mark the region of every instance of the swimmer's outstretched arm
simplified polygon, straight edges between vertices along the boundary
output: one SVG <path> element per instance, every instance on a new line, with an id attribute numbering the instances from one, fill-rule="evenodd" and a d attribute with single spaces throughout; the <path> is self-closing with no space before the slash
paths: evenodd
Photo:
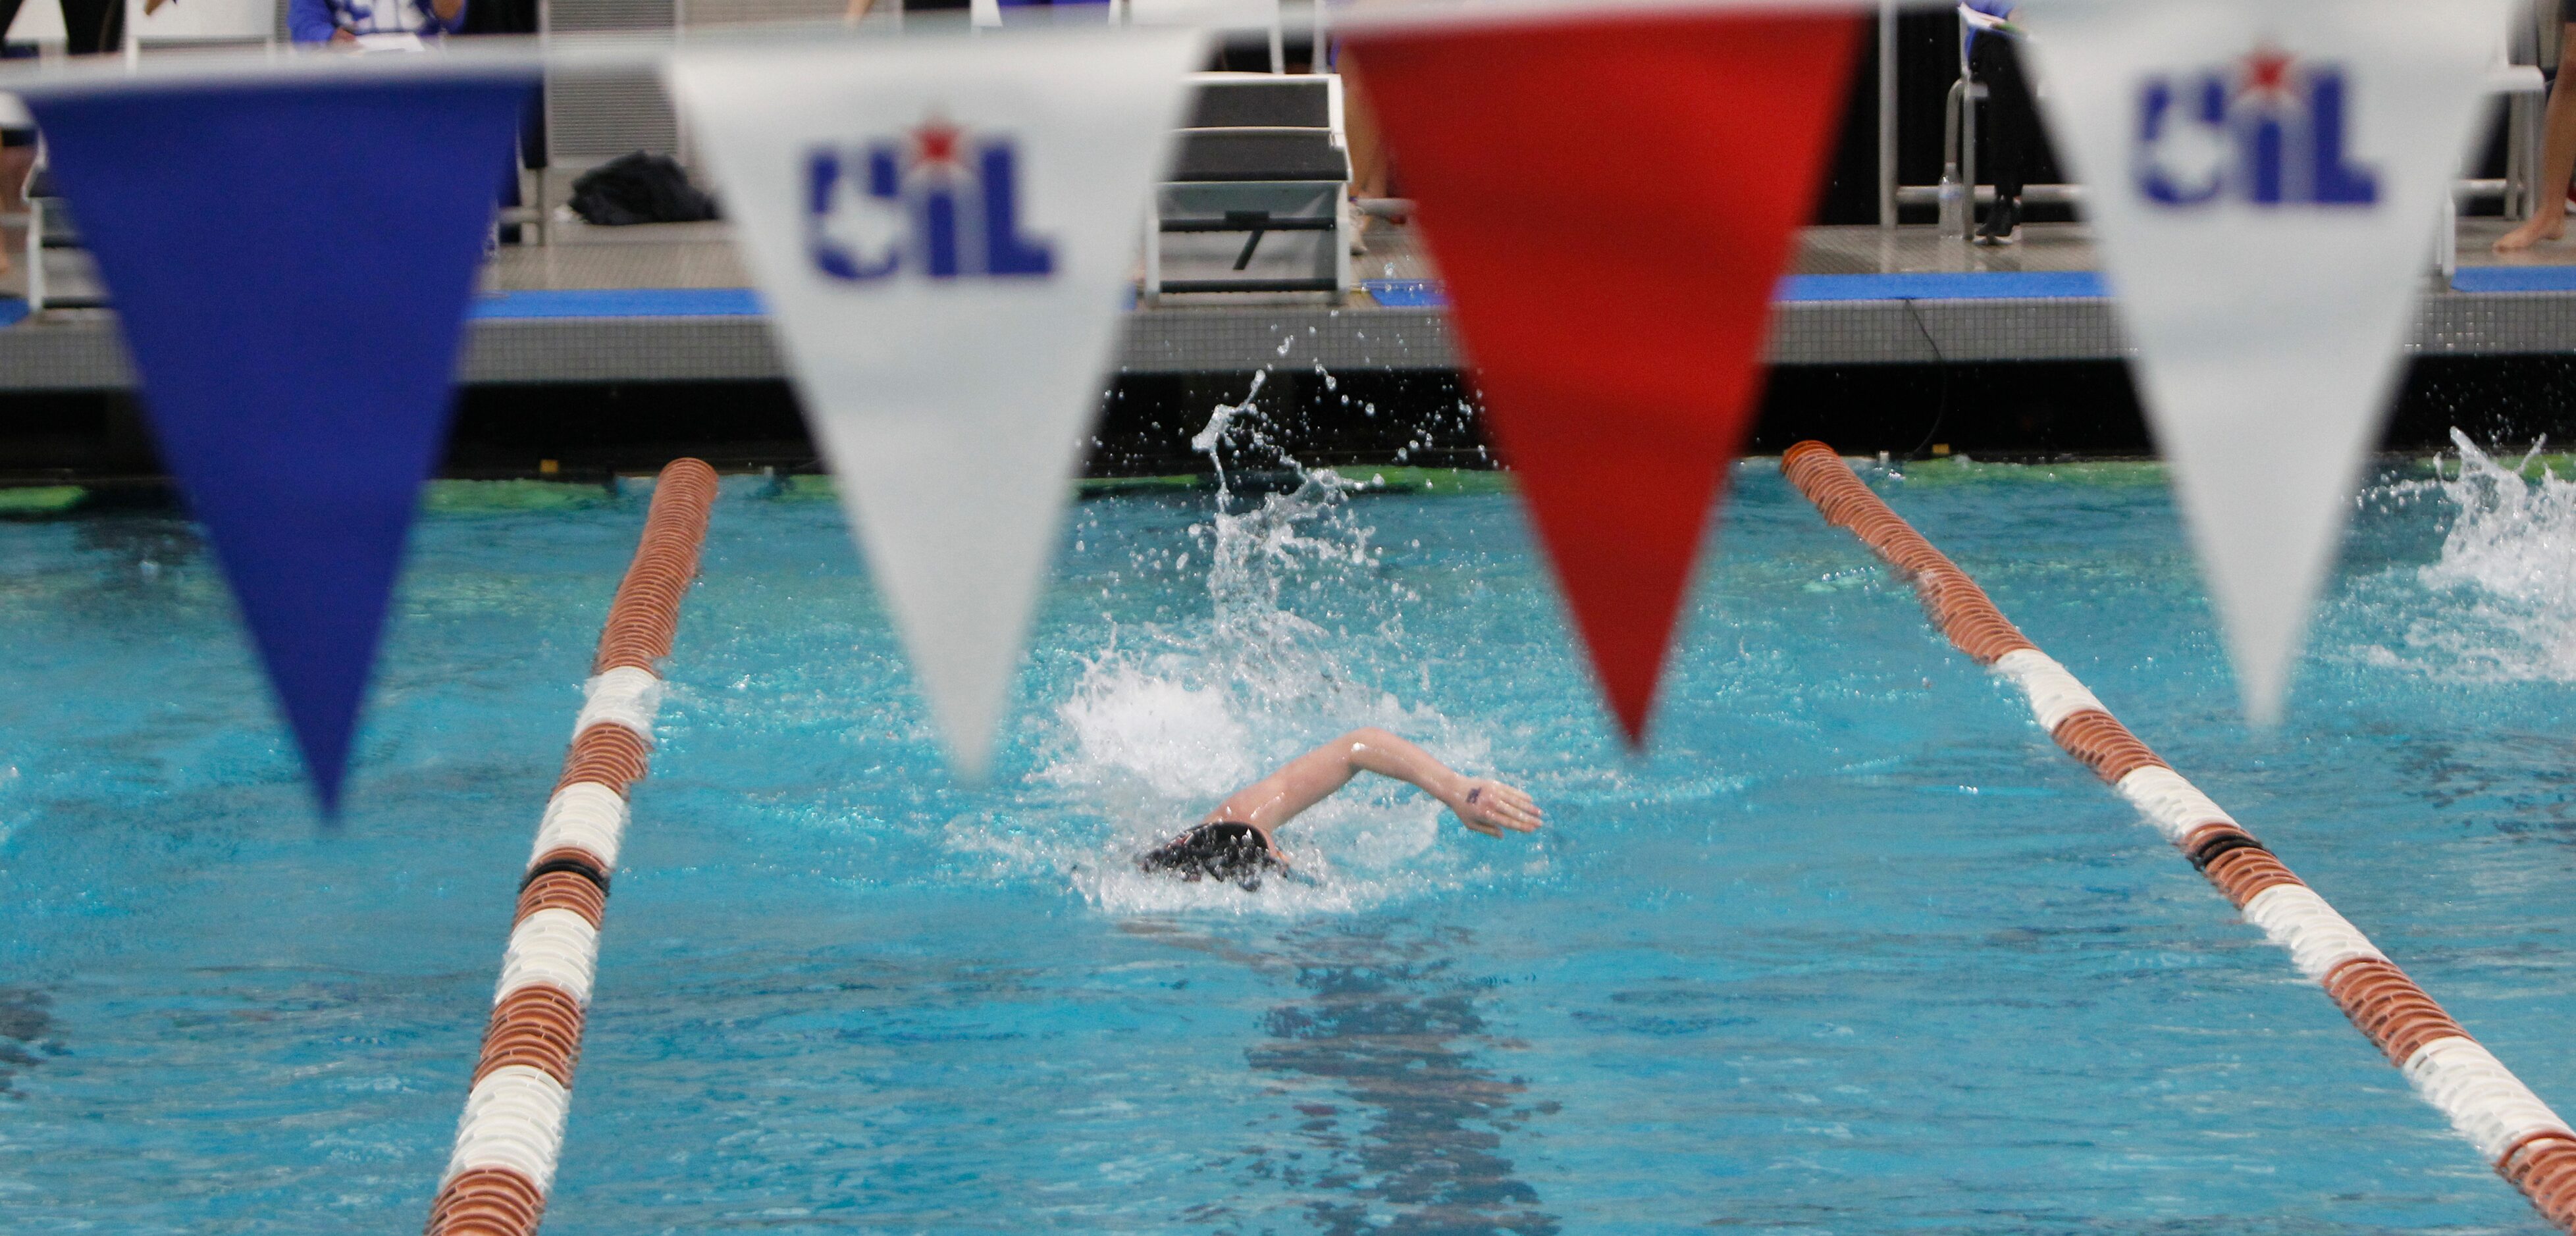
<path id="1" fill-rule="evenodd" d="M 1497 838 L 1506 830 L 1529 833 L 1543 824 L 1543 813 L 1527 793 L 1494 780 L 1466 777 L 1445 766 L 1419 747 L 1383 729 L 1367 728 L 1350 732 L 1299 757 L 1262 780 L 1233 794 L 1202 821 L 1249 823 L 1267 839 L 1298 814 L 1334 793 L 1363 770 L 1412 783 L 1441 801 L 1470 829 Z"/>

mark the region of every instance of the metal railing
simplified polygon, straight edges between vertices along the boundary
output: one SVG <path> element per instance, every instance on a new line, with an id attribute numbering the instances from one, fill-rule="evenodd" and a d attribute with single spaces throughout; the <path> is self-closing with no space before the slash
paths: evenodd
<path id="1" fill-rule="evenodd" d="M 1902 185 L 1898 171 L 1898 20 L 1903 0 L 1880 0 L 1878 19 L 1878 223 L 1885 228 L 1896 227 L 1901 206 L 1934 206 L 1941 235 L 1964 240 L 1974 227 L 1974 205 L 1993 202 L 1995 189 L 1978 183 L 1976 151 L 1976 102 L 1987 97 L 1985 84 L 1975 81 L 1968 54 L 1968 23 L 1961 22 L 1956 76 L 1945 103 L 1943 171 L 1938 184 Z M 2454 199 L 2499 198 L 2506 219 L 2527 218 L 2537 201 L 2546 83 L 2537 67 L 2538 37 L 2530 21 L 2516 20 L 2499 47 L 2499 64 L 2489 80 L 2491 92 L 2507 98 L 2506 169 L 2503 178 L 2463 178 L 2455 184 Z M 2025 203 L 2081 205 L 2085 189 L 2079 184 L 2026 184 L 2022 198 Z"/>
<path id="2" fill-rule="evenodd" d="M 1976 103 L 1987 97 L 1987 86 L 1975 80 L 1968 54 L 1972 27 L 1962 19 L 1957 42 L 1957 75 L 1948 92 L 1944 110 L 1944 152 L 1941 179 L 1936 185 L 1900 185 L 1896 168 L 1898 0 L 1881 0 L 1879 16 L 1879 224 L 1893 229 L 1901 206 L 1935 205 L 1941 235 L 1966 240 L 1975 226 L 1974 204 L 1994 201 L 1995 189 L 1978 183 L 1976 162 Z M 2025 184 L 2021 201 L 2036 204 L 2080 204 L 2084 192 L 2078 184 Z"/>

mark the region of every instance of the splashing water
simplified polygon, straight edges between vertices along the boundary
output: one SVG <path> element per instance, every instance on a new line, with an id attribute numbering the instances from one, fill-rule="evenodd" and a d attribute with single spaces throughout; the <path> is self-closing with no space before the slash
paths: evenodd
<path id="1" fill-rule="evenodd" d="M 1210 517 L 1189 527 L 1177 563 L 1204 562 L 1208 609 L 1186 620 L 1116 627 L 1057 711 L 1053 754 L 1037 780 L 1060 795 L 1057 830 L 1024 846 L 1026 860 L 1053 865 L 1099 906 L 1119 914 L 1200 908 L 1267 914 L 1348 910 L 1413 891 L 1454 886 L 1478 873 L 1465 857 L 1449 860 L 1434 846 L 1443 825 L 1440 805 L 1407 786 L 1367 777 L 1297 819 L 1280 837 L 1298 873 L 1249 895 L 1229 885 L 1146 876 L 1134 869 L 1134 855 L 1194 822 L 1227 794 L 1317 743 L 1360 726 L 1381 726 L 1408 736 L 1455 766 L 1482 768 L 1491 746 L 1483 734 L 1374 684 L 1379 677 L 1427 690 L 1427 679 L 1408 649 L 1401 606 L 1420 598 L 1384 578 L 1372 529 L 1357 520 L 1348 498 L 1363 485 L 1303 464 L 1277 445 L 1258 406 L 1259 375 L 1241 403 L 1217 406 L 1191 444 L 1215 463 L 1218 484 Z M 1239 496 L 1224 457 L 1227 451 L 1271 458 L 1297 481 L 1292 491 Z M 999 851 L 988 829 L 952 830 L 952 847 Z"/>
<path id="2" fill-rule="evenodd" d="M 2366 651 L 2370 661 L 2475 681 L 2576 681 L 2576 480 L 2561 478 L 2544 464 L 2536 477 L 2527 475 L 2545 440 L 2512 466 L 2503 465 L 2455 428 L 2450 435 L 2460 454 L 2456 474 L 2434 480 L 2396 485 L 2387 491 L 2402 498 L 2417 493 L 2435 493 L 2456 512 L 2436 561 L 2415 571 L 2419 584 L 2450 604 L 2407 625 L 2402 650 L 2376 645 Z"/>
<path id="3" fill-rule="evenodd" d="M 2438 587 L 2470 587 L 2495 598 L 2547 609 L 2576 610 L 2576 495 L 2576 482 L 2562 479 L 2544 465 L 2536 482 L 2524 478 L 2543 441 L 2510 470 L 2498 464 L 2455 428 L 2451 436 L 2461 452 L 2459 473 L 2439 484 L 2460 513 L 2446 537 L 2441 561 L 2424 569 L 2425 582 Z"/>

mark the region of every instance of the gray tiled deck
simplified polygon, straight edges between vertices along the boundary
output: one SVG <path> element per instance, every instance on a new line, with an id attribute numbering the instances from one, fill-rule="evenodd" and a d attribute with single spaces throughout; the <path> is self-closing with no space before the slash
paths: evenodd
<path id="1" fill-rule="evenodd" d="M 602 228 L 572 223 L 555 225 L 554 244 L 505 246 L 486 268 L 484 286 L 491 291 L 657 288 L 740 288 L 751 283 L 727 224 L 668 224 L 623 228 Z"/>

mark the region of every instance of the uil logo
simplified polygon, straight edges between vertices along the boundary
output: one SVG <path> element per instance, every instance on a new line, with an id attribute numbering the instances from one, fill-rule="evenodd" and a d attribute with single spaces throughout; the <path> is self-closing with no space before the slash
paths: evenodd
<path id="1" fill-rule="evenodd" d="M 905 274 L 931 279 L 1047 277 L 1056 269 L 1052 245 L 1020 232 L 1018 162 L 1016 146 L 1007 138 L 970 139 L 962 130 L 934 116 L 899 139 L 811 150 L 806 163 L 806 220 L 809 258 L 817 272 L 843 282 L 873 282 Z"/>
<path id="2" fill-rule="evenodd" d="M 2379 201 L 2378 180 L 2373 169 L 2350 162 L 2347 149 L 2348 83 L 2341 66 L 2300 62 L 2271 48 L 2260 48 L 2242 61 L 2213 69 L 2149 77 L 2140 88 L 2133 164 L 2137 188 L 2148 200 L 2167 207 L 2188 208 L 2229 200 L 2259 206 L 2366 206 Z"/>

